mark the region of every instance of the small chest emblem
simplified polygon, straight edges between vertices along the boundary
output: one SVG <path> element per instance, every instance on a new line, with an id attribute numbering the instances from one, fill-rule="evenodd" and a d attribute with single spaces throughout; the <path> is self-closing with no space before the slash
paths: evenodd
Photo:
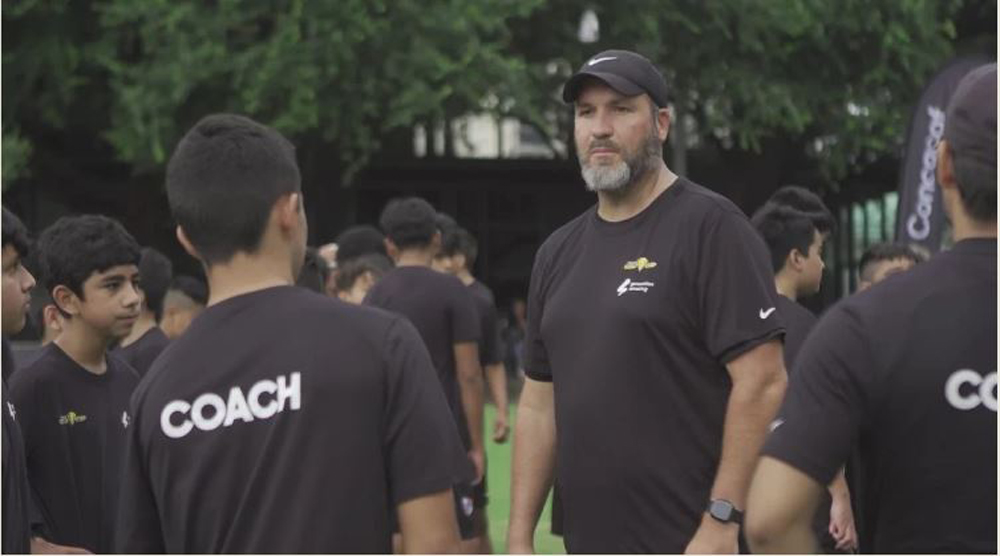
<path id="1" fill-rule="evenodd" d="M 626 278 L 618 287 L 616 291 L 619 297 L 629 292 L 635 292 L 648 293 L 649 290 L 655 286 L 655 283 L 649 281 L 643 282 L 636 281 Z"/>
<path id="2" fill-rule="evenodd" d="M 626 262 L 623 268 L 625 270 L 634 270 L 640 272 L 655 268 L 657 263 L 645 257 L 640 257 L 636 260 Z"/>
<path id="3" fill-rule="evenodd" d="M 73 425 L 85 422 L 87 419 L 86 415 L 79 414 L 73 411 L 69 411 L 67 414 L 59 417 L 58 421 L 60 425 Z"/>

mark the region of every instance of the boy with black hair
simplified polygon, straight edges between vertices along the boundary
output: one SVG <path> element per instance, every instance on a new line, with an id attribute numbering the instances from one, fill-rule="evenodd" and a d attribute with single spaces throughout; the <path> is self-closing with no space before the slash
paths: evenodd
<path id="1" fill-rule="evenodd" d="M 765 205 L 754 214 L 751 221 L 762 237 L 770 253 L 776 288 L 779 294 L 777 308 L 786 325 L 784 356 L 786 368 L 791 370 L 794 359 L 817 319 L 811 311 L 797 302 L 799 298 L 814 294 L 820 290 L 824 267 L 823 247 L 835 224 L 832 215 L 816 194 L 800 187 L 786 186 L 775 192 Z M 857 541 L 849 489 L 843 471 L 829 485 L 829 496 L 824 495 L 824 500 L 813 521 L 813 528 L 825 552 L 834 553 L 855 548 Z"/>
<path id="2" fill-rule="evenodd" d="M 855 448 L 859 451 L 861 466 L 859 549 L 866 553 L 995 553 L 997 549 L 997 224 L 996 155 L 997 65 L 990 64 L 971 71 L 956 88 L 947 108 L 942 140 L 937 147 L 936 173 L 944 208 L 953 225 L 955 245 L 897 277 L 848 298 L 830 309 L 816 326 L 800 352 L 784 404 L 756 468 L 749 496 L 747 531 L 754 552 L 811 553 L 817 546 L 807 519 L 828 482 Z"/>
<path id="3" fill-rule="evenodd" d="M 172 340 L 180 336 L 190 324 L 205 308 L 208 301 L 208 289 L 203 281 L 191 276 L 181 275 L 174 278 L 164 299 L 164 313 L 159 325 L 166 335 Z"/>
<path id="4" fill-rule="evenodd" d="M 117 221 L 101 215 L 63 217 L 43 232 L 37 243 L 44 284 L 63 317 L 63 332 L 45 348 L 37 360 L 11 377 L 11 395 L 22 416 L 21 423 L 26 448 L 28 475 L 44 525 L 41 536 L 55 543 L 82 547 L 93 552 L 111 552 L 119 490 L 120 464 L 123 453 L 128 401 L 139 379 L 134 370 L 107 350 L 114 341 L 128 334 L 138 318 L 140 301 L 138 267 L 140 251 L 135 241 Z"/>
<path id="5" fill-rule="evenodd" d="M 456 500 L 463 538 L 467 541 L 465 548 L 470 551 L 478 547 L 479 538 L 485 534 L 485 523 L 481 513 L 486 501 L 481 482 L 484 476 L 483 413 L 483 382 L 477 343 L 481 333 L 474 303 L 469 293 L 457 278 L 434 271 L 431 264 L 441 245 L 441 232 L 437 223 L 435 209 L 425 200 L 413 197 L 390 200 L 380 216 L 380 224 L 386 235 L 386 248 L 397 266 L 382 277 L 368 293 L 363 303 L 403 314 L 415 325 L 430 352 L 455 423 L 459 429 L 463 445 L 475 470 L 475 480 L 456 486 Z"/>
<path id="6" fill-rule="evenodd" d="M 336 280 L 337 297 L 343 301 L 355 304 L 362 304 L 367 293 L 382 276 L 393 268 L 393 263 L 386 256 L 376 253 L 371 253 L 349 260 L 342 268 L 338 269 Z"/>
<path id="7" fill-rule="evenodd" d="M 169 339 L 158 324 L 163 314 L 163 302 L 173 274 L 173 266 L 170 260 L 160 252 L 150 247 L 145 247 L 141 250 L 139 266 L 139 277 L 142 296 L 141 311 L 138 319 L 130 334 L 122 339 L 116 351 L 118 356 L 130 365 L 141 377 L 145 375 L 155 359 L 169 345 Z"/>
<path id="8" fill-rule="evenodd" d="M 306 251 L 303 265 L 296 280 L 296 285 L 321 294 L 325 294 L 325 289 L 330 272 L 327 261 L 321 256 L 316 248 L 308 247 Z"/>
<path id="9" fill-rule="evenodd" d="M 339 269 L 350 261 L 364 255 L 371 254 L 380 254 L 386 257 L 385 237 L 378 229 L 370 225 L 357 225 L 348 228 L 339 234 L 336 239 L 337 248 L 336 255 L 336 263 Z"/>
<path id="10" fill-rule="evenodd" d="M 303 264 L 308 229 L 294 147 L 278 132 L 243 116 L 220 114 L 204 117 L 180 141 L 167 166 L 166 189 L 180 244 L 205 267 L 210 293 L 209 306 L 158 359 L 132 398 L 117 549 L 124 552 L 387 553 L 390 549 L 393 516 L 398 520 L 406 552 L 436 553 L 454 550 L 458 536 L 451 491 L 462 452 L 425 348 L 410 323 L 384 312 L 345 304 L 293 285 Z"/>
<path id="11" fill-rule="evenodd" d="M 479 342 L 479 353 L 480 363 L 485 373 L 486 381 L 496 407 L 493 431 L 493 440 L 498 443 L 506 442 L 509 431 L 509 418 L 507 384 L 500 337 L 499 321 L 493 293 L 488 287 L 474 277 L 471 272 L 476 260 L 478 245 L 471 233 L 457 225 L 449 216 L 439 212 L 438 221 L 443 237 L 441 254 L 435 258 L 434 269 L 456 276 L 468 288 L 476 307 L 479 318 L 481 334 Z M 487 525 L 477 553 L 493 553 Z M 483 499 L 486 500 L 487 483 L 485 476 L 482 485 Z"/>
<path id="12" fill-rule="evenodd" d="M 2 211 L 2 290 L 2 354 L 2 405 L 0 411 L 3 415 L 2 480 L 2 550 L 5 554 L 29 552 L 31 532 L 30 521 L 30 495 L 25 460 L 25 449 L 19 423 L 18 412 L 8 395 L 7 380 L 14 369 L 14 363 L 7 337 L 19 333 L 24 326 L 30 301 L 30 292 L 35 282 L 34 276 L 23 266 L 22 259 L 28 256 L 30 243 L 26 229 L 15 215 L 3 206 Z"/>
<path id="13" fill-rule="evenodd" d="M 881 243 L 870 246 L 863 254 L 859 263 L 859 274 L 858 291 L 863 291 L 894 274 L 904 272 L 921 262 L 921 258 L 908 245 L 900 243 Z"/>

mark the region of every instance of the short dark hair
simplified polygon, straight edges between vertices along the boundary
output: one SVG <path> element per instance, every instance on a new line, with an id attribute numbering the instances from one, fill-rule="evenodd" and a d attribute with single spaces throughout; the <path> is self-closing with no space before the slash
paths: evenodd
<path id="1" fill-rule="evenodd" d="M 360 256 L 373 253 L 387 255 L 384 241 L 385 235 L 372 225 L 356 225 L 345 230 L 336 237 L 335 242 L 337 244 L 336 261 L 339 267 Z"/>
<path id="2" fill-rule="evenodd" d="M 2 207 L 2 244 L 0 247 L 12 246 L 22 258 L 27 257 L 30 252 L 30 239 L 26 228 L 19 218 L 5 207 Z"/>
<path id="3" fill-rule="evenodd" d="M 809 248 L 813 241 L 815 233 L 818 229 L 809 214 L 790 206 L 768 202 L 752 216 L 751 222 L 762 237 L 770 252 L 773 272 L 777 273 L 783 268 L 790 252 L 795 249 L 807 257 Z"/>
<path id="4" fill-rule="evenodd" d="M 357 279 L 367 272 L 371 272 L 376 279 L 379 279 L 393 267 L 393 263 L 387 256 L 380 254 L 367 254 L 347 262 L 337 273 L 335 284 L 338 291 L 343 291 L 348 290 L 353 286 Z"/>
<path id="5" fill-rule="evenodd" d="M 327 261 L 319 255 L 318 250 L 312 246 L 306 249 L 303 265 L 297 278 L 295 285 L 306 288 L 318 293 L 325 293 L 325 287 L 329 274 L 329 269 Z"/>
<path id="6" fill-rule="evenodd" d="M 204 281 L 192 276 L 184 275 L 178 275 L 172 281 L 168 291 L 175 291 L 179 292 L 193 301 L 201 305 L 206 305 L 208 301 L 208 288 Z"/>
<path id="7" fill-rule="evenodd" d="M 477 259 L 478 251 L 478 243 L 474 236 L 467 230 L 463 228 L 458 228 L 457 233 L 458 240 L 457 252 L 461 253 L 465 259 L 465 265 L 467 269 L 471 271 L 474 266 Z"/>
<path id="8" fill-rule="evenodd" d="M 395 198 L 390 201 L 382 211 L 379 222 L 384 233 L 398 248 L 403 249 L 414 247 L 425 247 L 430 244 L 438 230 L 436 218 L 436 212 L 432 205 L 425 200 L 417 197 Z"/>
<path id="9" fill-rule="evenodd" d="M 817 194 L 803 187 L 792 185 L 788 185 L 780 188 L 774 192 L 767 201 L 772 203 L 791 207 L 808 214 L 813 221 L 816 230 L 823 234 L 831 233 L 836 230 L 836 221 L 828 208 Z"/>
<path id="10" fill-rule="evenodd" d="M 858 266 L 860 276 L 862 280 L 871 281 L 871 276 L 872 266 L 876 263 L 901 259 L 909 260 L 915 265 L 922 261 L 921 257 L 908 245 L 901 243 L 886 242 L 872 245 L 863 253 Z"/>
<path id="11" fill-rule="evenodd" d="M 44 285 L 50 293 L 59 285 L 65 286 L 83 299 L 83 284 L 93 273 L 102 272 L 119 265 L 137 265 L 140 261 L 140 249 L 135 240 L 117 220 L 101 215 L 81 215 L 61 218 L 42 232 L 37 244 Z"/>
<path id="12" fill-rule="evenodd" d="M 436 222 L 438 230 L 442 234 L 440 255 L 450 257 L 456 254 L 459 249 L 459 240 L 458 231 L 460 228 L 455 220 L 449 215 L 439 211 L 436 216 Z"/>
<path id="13" fill-rule="evenodd" d="M 275 202 L 284 195 L 300 191 L 300 174 L 293 145 L 278 132 L 246 117 L 228 114 L 215 114 L 203 118 L 181 140 L 169 162 L 166 175 L 167 194 L 173 216 L 206 264 L 227 262 L 238 252 L 253 253 L 258 249 Z"/>
<path id="14" fill-rule="evenodd" d="M 140 279 L 140 288 L 143 292 L 146 307 L 153 312 L 157 321 L 161 320 L 163 308 L 163 301 L 172 279 L 173 269 L 172 262 L 162 253 L 152 247 L 143 247 L 141 251 L 138 267 Z"/>

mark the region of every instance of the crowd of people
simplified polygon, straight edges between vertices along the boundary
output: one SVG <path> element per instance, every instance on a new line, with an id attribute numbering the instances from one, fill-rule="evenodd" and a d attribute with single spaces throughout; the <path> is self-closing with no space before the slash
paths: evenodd
<path id="1" fill-rule="evenodd" d="M 859 263 L 859 291 L 818 317 L 798 302 L 821 288 L 825 242 L 839 231 L 821 197 L 803 187 L 783 186 L 749 218 L 730 201 L 668 168 L 661 154 L 671 123 L 666 82 L 657 68 L 638 53 L 613 49 L 591 57 L 565 85 L 562 98 L 572 106 L 582 178 L 598 203 L 551 235 L 538 249 L 526 302 L 517 303 L 506 331 L 492 291 L 473 275 L 479 246 L 471 232 L 418 196 L 392 199 L 375 225 L 351 226 L 328 245 L 307 248 L 308 227 L 294 147 L 279 132 L 243 116 L 216 113 L 199 121 L 179 142 L 166 168 L 166 190 L 179 244 L 203 265 L 206 279 L 174 274 L 170 258 L 138 243 L 117 220 L 103 215 L 65 216 L 32 238 L 17 216 L 3 208 L 3 552 L 490 553 L 485 445 L 511 437 L 507 366 L 524 372 L 514 432 L 507 550 L 530 553 L 543 506 L 556 481 L 552 524 L 570 552 L 995 552 L 997 449 L 996 64 L 967 75 L 952 99 L 938 152 L 937 177 L 956 244 L 930 258 L 903 244 L 870 246 Z M 8 340 L 32 320 L 41 332 L 38 347 L 13 353 Z M 483 422 L 487 398 L 498 408 L 493 423 Z"/>

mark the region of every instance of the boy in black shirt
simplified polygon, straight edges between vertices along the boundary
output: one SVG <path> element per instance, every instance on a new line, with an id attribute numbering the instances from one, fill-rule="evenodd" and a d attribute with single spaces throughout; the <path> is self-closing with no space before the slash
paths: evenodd
<path id="1" fill-rule="evenodd" d="M 778 310 L 783 316 L 786 326 L 784 353 L 786 368 L 791 370 L 795 357 L 816 321 L 815 314 L 797 302 L 799 298 L 814 294 L 820 290 L 824 270 L 823 247 L 834 226 L 833 217 L 817 195 L 800 187 L 788 186 L 777 191 L 765 205 L 754 214 L 751 220 L 770 251 L 772 266 L 775 272 L 775 284 L 778 294 Z M 856 549 L 856 536 L 848 486 L 842 471 L 829 486 L 829 496 L 825 496 L 814 521 L 814 529 L 826 553 Z"/>
<path id="2" fill-rule="evenodd" d="M 882 553 L 997 552 L 997 391 L 996 64 L 973 70 L 958 86 L 949 104 L 942 142 L 938 145 L 937 178 L 956 242 L 953 248 L 898 276 L 847 299 L 829 311 L 814 329 L 797 359 L 788 394 L 753 478 L 748 511 L 748 533 L 753 549 L 763 552 L 810 552 L 817 546 L 807 521 L 823 489 L 856 445 L 860 453 L 861 515 L 859 542 L 861 551 Z"/>
<path id="3" fill-rule="evenodd" d="M 410 324 L 385 312 L 349 305 L 293 285 L 303 262 L 308 234 L 294 147 L 275 130 L 238 115 L 212 115 L 201 120 L 180 142 L 167 167 L 166 188 L 180 243 L 205 266 L 210 288 L 209 306 L 159 357 L 132 398 L 117 549 L 124 552 L 388 553 L 393 520 L 398 520 L 405 551 L 434 553 L 454 550 L 458 537 L 451 490 L 463 455 L 425 348 Z"/>
<path id="4" fill-rule="evenodd" d="M 2 211 L 2 294 L 3 376 L 2 389 L 3 438 L 2 457 L 2 501 L 3 505 L 2 548 L 4 554 L 29 552 L 30 528 L 29 502 L 30 496 L 26 472 L 23 440 L 18 422 L 17 410 L 8 396 L 7 377 L 13 371 L 14 361 L 6 337 L 19 333 L 24 326 L 30 301 L 30 292 L 36 280 L 21 262 L 28 255 L 29 241 L 26 229 L 17 217 L 4 207 Z"/>
<path id="5" fill-rule="evenodd" d="M 208 292 L 207 287 L 203 281 L 192 276 L 180 275 L 173 279 L 164 298 L 163 311 L 163 318 L 159 321 L 159 326 L 167 337 L 172 340 L 180 336 L 197 316 L 203 311 L 208 300 Z"/>
<path id="6" fill-rule="evenodd" d="M 455 423 L 458 427 L 464 447 L 475 470 L 475 481 L 458 486 L 457 504 L 462 527 L 463 539 L 468 541 L 484 534 L 485 527 L 480 512 L 486 503 L 481 481 L 484 475 L 484 456 L 482 424 L 483 402 L 483 382 L 477 345 L 480 335 L 479 321 L 472 298 L 458 279 L 434 271 L 431 267 L 433 258 L 440 249 L 441 237 L 434 208 L 422 199 L 412 197 L 390 201 L 381 214 L 380 223 L 387 237 L 387 249 L 397 266 L 384 275 L 367 294 L 364 303 L 402 314 L 414 324 L 428 348 Z"/>
<path id="7" fill-rule="evenodd" d="M 137 371 L 140 377 L 144 376 L 155 359 L 169 345 L 169 339 L 157 323 L 162 319 L 164 298 L 172 279 L 172 262 L 164 255 L 151 247 L 144 247 L 141 252 L 139 267 L 139 276 L 142 293 L 142 300 L 140 316 L 129 335 L 123 339 L 116 350 L 117 355 Z"/>
<path id="8" fill-rule="evenodd" d="M 907 245 L 900 243 L 879 243 L 871 246 L 864 252 L 859 262 L 858 291 L 863 291 L 892 275 L 907 271 L 920 262 L 921 259 L 914 250 Z"/>
<path id="9" fill-rule="evenodd" d="M 11 395 L 20 414 L 26 449 L 28 476 L 45 526 L 42 536 L 55 543 L 82 547 L 93 552 L 111 552 L 115 521 L 129 397 L 139 380 L 134 370 L 107 351 L 113 342 L 129 333 L 139 314 L 138 268 L 139 246 L 117 221 L 103 216 L 90 215 L 62 218 L 43 232 L 38 242 L 44 284 L 64 318 L 63 331 L 55 341 L 46 346 L 37 360 L 11 378 Z"/>

